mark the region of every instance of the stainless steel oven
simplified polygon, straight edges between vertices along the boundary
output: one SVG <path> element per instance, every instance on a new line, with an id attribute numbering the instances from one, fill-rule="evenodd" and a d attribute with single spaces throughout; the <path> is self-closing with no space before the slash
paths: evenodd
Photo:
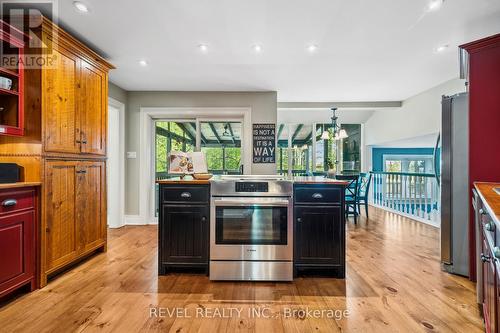
<path id="1" fill-rule="evenodd" d="M 257 280 L 289 281 L 293 279 L 293 224 L 292 182 L 276 178 L 263 177 L 259 179 L 238 176 L 237 178 L 231 177 L 213 181 L 212 186 L 210 234 L 210 280 Z"/>

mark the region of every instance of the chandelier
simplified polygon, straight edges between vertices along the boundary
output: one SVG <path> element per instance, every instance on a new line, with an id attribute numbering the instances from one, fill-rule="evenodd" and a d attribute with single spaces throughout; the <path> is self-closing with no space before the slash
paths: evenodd
<path id="1" fill-rule="evenodd" d="M 344 139 L 348 137 L 346 130 L 341 128 L 341 127 L 337 122 L 338 118 L 336 115 L 337 108 L 331 108 L 332 113 L 331 122 L 331 127 L 332 125 L 334 139 L 337 140 Z M 321 135 L 321 139 L 328 140 L 330 137 L 328 129 L 325 129 Z"/>

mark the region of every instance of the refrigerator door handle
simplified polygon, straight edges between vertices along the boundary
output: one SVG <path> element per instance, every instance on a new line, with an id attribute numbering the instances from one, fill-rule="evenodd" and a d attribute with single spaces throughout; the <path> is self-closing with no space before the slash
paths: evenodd
<path id="1" fill-rule="evenodd" d="M 439 163 L 437 154 L 439 145 L 441 138 L 441 134 L 439 133 L 437 137 L 436 142 L 434 149 L 433 155 L 433 159 L 434 173 L 438 186 L 440 186 L 440 175 L 438 171 L 439 169 Z"/>

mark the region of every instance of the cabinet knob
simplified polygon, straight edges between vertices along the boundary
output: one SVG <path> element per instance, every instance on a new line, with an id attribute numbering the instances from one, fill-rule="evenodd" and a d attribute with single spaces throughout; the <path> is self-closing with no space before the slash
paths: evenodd
<path id="1" fill-rule="evenodd" d="M 490 256 L 486 255 L 485 255 L 482 253 L 481 252 L 480 258 L 483 263 L 489 262 L 490 260 Z"/>
<path id="2" fill-rule="evenodd" d="M 206 222 L 207 219 L 204 215 L 201 219 L 202 222 Z"/>
<path id="3" fill-rule="evenodd" d="M 500 257 L 500 247 L 496 246 L 493 249 L 493 253 L 495 258 L 499 259 Z"/>
<path id="4" fill-rule="evenodd" d="M 1 204 L 3 207 L 11 207 L 16 205 L 17 204 L 17 200 L 15 199 L 8 199 L 4 200 Z"/>
<path id="5" fill-rule="evenodd" d="M 191 193 L 189 192 L 182 192 L 180 196 L 183 198 L 191 198 Z"/>
<path id="6" fill-rule="evenodd" d="M 493 222 L 489 222 L 485 224 L 485 229 L 488 231 L 494 231 L 495 227 Z"/>
<path id="7" fill-rule="evenodd" d="M 320 199 L 324 197 L 323 196 L 321 193 L 314 193 L 313 195 L 312 193 L 312 198 L 316 199 Z"/>
<path id="8" fill-rule="evenodd" d="M 297 222 L 300 223 L 302 222 L 302 220 L 299 216 L 299 218 L 297 218 Z"/>

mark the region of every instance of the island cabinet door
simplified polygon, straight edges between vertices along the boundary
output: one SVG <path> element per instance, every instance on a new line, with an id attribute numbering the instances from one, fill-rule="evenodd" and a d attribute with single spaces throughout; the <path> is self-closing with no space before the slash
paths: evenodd
<path id="1" fill-rule="evenodd" d="M 161 259 L 162 263 L 186 264 L 186 266 L 198 263 L 207 265 L 208 257 L 208 236 L 209 232 L 208 223 L 209 210 L 208 206 L 188 206 L 162 205 L 161 238 Z"/>
<path id="2" fill-rule="evenodd" d="M 295 216 L 294 229 L 294 262 L 297 264 L 308 264 L 319 265 L 323 264 L 332 265 L 341 265 L 342 261 L 344 242 L 342 237 L 344 225 L 342 217 L 341 207 L 316 207 L 296 206 L 294 212 Z"/>

